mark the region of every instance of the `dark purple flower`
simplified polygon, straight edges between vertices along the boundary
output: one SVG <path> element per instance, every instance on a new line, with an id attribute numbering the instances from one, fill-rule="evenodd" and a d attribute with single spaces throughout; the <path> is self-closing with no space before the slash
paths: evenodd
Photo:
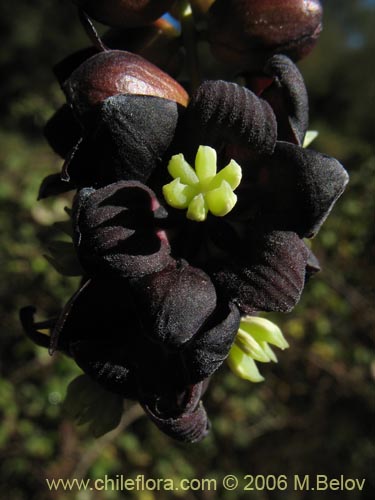
<path id="1" fill-rule="evenodd" d="M 45 128 L 45 135 L 53 149 L 65 159 L 61 175 L 53 174 L 45 179 L 40 189 L 39 198 L 43 198 L 57 193 L 87 186 L 103 186 L 120 179 L 145 181 L 153 169 L 161 164 L 173 140 L 180 109 L 186 106 L 188 99 L 187 93 L 174 79 L 140 56 L 129 52 L 117 50 L 108 50 L 97 53 L 90 47 L 70 56 L 56 66 L 55 71 L 68 102 L 50 119 Z"/>
<path id="2" fill-rule="evenodd" d="M 184 212 L 164 204 L 165 212 L 161 218 L 150 213 L 152 202 L 148 201 L 148 215 L 141 220 L 143 211 L 138 209 L 138 218 L 122 219 L 118 217 L 112 203 L 104 200 L 103 195 L 109 191 L 118 192 L 123 188 L 128 192 L 131 186 L 120 183 L 101 189 L 91 199 L 101 198 L 101 207 L 95 216 L 97 208 L 85 208 L 84 193 L 80 194 L 77 202 L 79 215 L 75 220 L 79 243 L 77 247 L 83 266 L 89 271 L 97 273 L 104 267 L 116 274 L 127 277 L 140 272 L 136 260 L 146 258 L 129 244 L 129 234 L 132 242 L 144 242 L 147 264 L 143 273 L 153 272 L 153 266 L 159 270 L 166 245 L 174 258 L 183 258 L 208 273 L 220 298 L 236 303 L 245 313 L 263 310 L 290 311 L 299 299 L 304 283 L 310 253 L 302 239 L 314 236 L 347 183 L 347 173 L 336 160 L 302 147 L 308 121 L 307 98 L 301 74 L 286 56 L 274 56 L 268 63 L 264 71 L 270 76 L 259 97 L 246 88 L 233 83 L 218 81 L 205 81 L 192 97 L 184 115 L 180 118 L 172 149 L 184 153 L 186 160 L 191 161 L 200 143 L 207 145 L 217 150 L 219 167 L 234 159 L 242 166 L 242 180 L 237 190 L 238 204 L 223 218 L 209 216 L 203 224 L 186 219 Z M 144 176 L 157 194 L 152 197 L 155 206 L 163 205 L 161 187 L 170 176 L 163 164 Z M 122 247 L 122 254 L 110 252 L 102 257 L 102 248 L 109 246 Z M 101 210 L 108 218 L 99 225 L 95 220 Z M 107 234 L 117 234 L 119 241 L 110 239 L 108 243 Z M 126 226 L 128 220 L 133 224 L 130 234 Z M 137 177 L 132 170 L 129 175 Z"/>
<path id="3" fill-rule="evenodd" d="M 107 389 L 124 397 L 138 400 L 152 420 L 167 434 L 179 440 L 193 442 L 202 439 L 208 432 L 209 424 L 206 413 L 200 400 L 208 383 L 208 378 L 225 358 L 239 324 L 239 313 L 237 308 L 215 307 L 207 314 L 198 300 L 190 297 L 190 306 L 199 305 L 201 309 L 194 325 L 189 325 L 192 314 L 188 304 L 174 302 L 165 287 L 166 280 L 174 280 L 172 293 L 181 298 L 192 292 L 183 278 L 177 280 L 167 269 L 153 275 L 153 297 L 142 297 L 147 290 L 138 290 L 135 296 L 133 287 L 125 280 L 116 278 L 108 279 L 95 279 L 86 281 L 66 305 L 59 318 L 47 324 L 52 331 L 50 344 L 47 336 L 40 333 L 37 329 L 47 325 L 33 323 L 33 308 L 26 308 L 21 311 L 21 318 L 27 335 L 39 345 L 49 346 L 51 352 L 58 350 L 74 358 L 78 365 L 93 379 Z M 203 273 L 190 267 L 185 263 L 180 263 L 176 272 L 180 274 L 197 273 L 202 277 Z M 164 334 L 170 334 L 170 341 L 157 338 L 158 330 L 162 325 Z M 149 300 L 150 310 L 140 308 L 140 301 L 144 304 Z M 159 324 L 154 326 L 151 319 L 159 315 Z M 210 349 L 214 337 L 215 349 Z M 157 297 L 165 299 L 158 302 Z"/>
<path id="4" fill-rule="evenodd" d="M 208 428 L 207 417 L 200 401 L 207 380 L 226 358 L 238 329 L 241 313 L 252 314 L 262 311 L 290 311 L 299 300 L 306 279 L 320 267 L 302 239 L 315 235 L 347 183 L 347 173 L 336 160 L 302 147 L 308 123 L 307 97 L 302 77 L 292 62 L 285 56 L 274 56 L 267 63 L 262 74 L 248 82 L 254 90 L 224 81 L 206 81 L 194 92 L 186 109 L 178 108 L 175 101 L 152 95 L 115 94 L 105 84 L 104 71 L 99 63 L 101 77 L 96 80 L 98 56 L 78 67 L 65 85 L 68 99 L 83 128 L 84 140 L 78 147 L 68 172 L 74 173 L 73 185 L 79 187 L 73 209 L 74 243 L 87 280 L 67 305 L 53 329 L 50 349 L 69 353 L 87 374 L 113 392 L 139 400 L 153 421 L 165 432 L 178 439 L 194 441 L 204 437 Z M 229 174 L 222 178 L 220 172 L 206 179 L 202 159 L 197 158 L 197 173 L 188 166 L 203 144 L 207 154 L 216 156 L 219 169 L 231 164 Z M 184 193 L 180 201 L 169 199 L 163 186 L 171 182 L 171 172 Z M 24 322 L 31 337 L 41 340 L 30 319 Z M 177 168 L 167 168 L 169 157 L 177 154 Z M 189 205 L 191 200 L 205 209 L 203 215 Z M 228 196 L 229 206 L 221 206 Z"/>

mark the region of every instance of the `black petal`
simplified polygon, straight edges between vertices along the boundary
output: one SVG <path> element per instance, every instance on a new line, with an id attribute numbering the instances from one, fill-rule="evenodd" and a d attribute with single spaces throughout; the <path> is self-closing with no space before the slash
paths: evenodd
<path id="1" fill-rule="evenodd" d="M 137 399 L 137 384 L 135 374 L 135 369 L 131 360 L 134 359 L 135 354 L 129 341 L 127 346 L 125 342 L 120 341 L 125 339 L 119 339 L 120 345 L 114 338 L 112 342 L 108 342 L 101 340 L 90 339 L 71 342 L 70 347 L 70 351 L 75 360 L 85 373 L 108 390 L 121 395 L 126 398 Z M 138 334 L 136 332 L 129 332 L 129 336 Z M 105 338 L 106 332 L 101 332 Z M 123 326 L 125 329 L 125 320 Z"/>
<path id="2" fill-rule="evenodd" d="M 190 266 L 183 262 L 168 267 L 161 271 L 131 282 L 135 292 L 135 299 L 138 308 L 142 313 L 143 324 L 146 333 L 151 339 L 171 348 L 176 348 L 181 346 L 197 333 L 214 310 L 216 305 L 216 296 L 215 289 L 209 277 L 201 270 Z"/>
<path id="3" fill-rule="evenodd" d="M 238 309 L 233 303 L 228 306 L 219 308 L 210 320 L 210 322 L 213 326 L 206 325 L 204 330 L 192 338 L 183 351 L 183 358 L 186 369 L 189 375 L 189 379 L 192 384 L 202 380 L 211 375 L 218 369 L 227 357 L 239 327 L 240 319 L 240 314 Z M 226 317 L 222 317 L 225 312 Z"/>
<path id="4" fill-rule="evenodd" d="M 150 189 L 138 182 L 129 182 L 121 181 L 97 190 L 89 189 L 81 190 L 77 196 L 74 207 L 75 242 L 82 265 L 92 275 L 111 273 L 124 277 L 142 276 L 162 270 L 174 260 L 169 256 L 170 249 L 166 234 L 158 229 L 155 214 L 159 207 L 156 197 Z"/>
<path id="5" fill-rule="evenodd" d="M 200 399 L 202 392 L 203 383 L 199 383 L 191 387 L 187 392 L 187 400 L 177 413 L 174 404 L 171 412 L 165 409 L 159 410 L 158 406 L 161 406 L 161 401 L 165 405 L 165 401 L 160 397 L 155 401 L 147 401 L 142 403 L 143 408 L 152 421 L 157 425 L 157 427 L 169 436 L 180 441 L 192 443 L 200 441 L 208 434 L 210 426 L 206 412 Z"/>
<path id="6" fill-rule="evenodd" d="M 187 118 L 193 136 L 198 144 L 210 145 L 219 151 L 224 145 L 230 145 L 246 147 L 259 154 L 271 154 L 275 146 L 277 129 L 275 117 L 269 105 L 246 88 L 236 84 L 218 80 L 220 81 L 206 81 L 198 89 L 190 101 L 187 112 Z"/>
<path id="7" fill-rule="evenodd" d="M 214 271 L 213 282 L 226 294 L 229 299 L 234 301 L 244 313 L 250 314 L 259 311 L 272 311 L 289 312 L 298 301 L 303 290 L 305 279 L 305 271 L 309 252 L 302 240 L 294 232 L 272 231 L 267 233 L 260 230 L 249 234 L 241 250 L 236 257 L 236 261 L 225 268 Z"/>
<path id="8" fill-rule="evenodd" d="M 306 279 L 308 279 L 317 273 L 321 270 L 320 264 L 317 258 L 314 253 L 310 250 L 309 251 L 309 255 L 307 260 L 306 271 Z"/>
<path id="9" fill-rule="evenodd" d="M 263 92 L 262 98 L 268 101 L 274 111 L 277 118 L 278 128 L 278 139 L 295 143 L 301 145 L 308 127 L 308 97 L 303 78 L 296 65 L 287 57 L 280 54 L 272 57 L 267 63 L 265 69 L 266 74 L 274 77 L 274 83 Z"/>
<path id="10" fill-rule="evenodd" d="M 55 349 L 62 350 L 73 356 L 78 365 L 93 379 L 109 390 L 121 394 L 125 397 L 136 398 L 137 390 L 135 375 L 136 358 L 142 358 L 142 350 L 137 342 L 141 335 L 141 328 L 134 310 L 126 283 L 120 280 L 92 280 L 85 282 L 66 304 L 52 332 L 50 348 L 51 354 Z"/>
<path id="11" fill-rule="evenodd" d="M 177 354 L 169 355 L 164 346 L 159 346 L 144 335 L 143 326 L 144 311 L 137 308 L 133 300 L 134 292 L 129 287 L 127 280 L 113 278 L 87 281 L 73 296 L 65 306 L 53 330 L 50 349 L 52 353 L 56 349 L 66 352 L 73 356 L 79 366 L 93 379 L 109 390 L 133 398 L 137 397 L 139 387 L 147 388 L 148 393 L 154 394 L 164 388 L 179 389 L 184 385 L 185 372 Z"/>
<path id="12" fill-rule="evenodd" d="M 273 157 L 269 162 L 265 162 L 269 177 L 268 186 L 264 187 L 262 207 L 264 214 L 268 214 L 268 219 L 277 228 L 296 231 L 301 237 L 311 237 L 315 235 L 330 212 L 338 197 L 342 194 L 348 181 L 348 174 L 337 160 L 310 149 L 306 149 L 283 142 L 278 142 Z"/>
<path id="13" fill-rule="evenodd" d="M 176 102 L 152 96 L 124 95 L 119 95 L 106 99 L 101 106 L 95 131 L 91 137 L 90 147 L 92 160 L 92 164 L 100 164 L 95 170 L 102 169 L 108 176 L 108 170 L 112 171 L 112 180 L 138 180 L 144 183 L 158 164 L 170 145 L 174 136 L 178 115 L 178 111 Z"/>
<path id="14" fill-rule="evenodd" d="M 178 107 L 174 101 L 152 96 L 124 95 L 119 95 L 106 99 L 97 109 L 97 116 L 92 120 L 94 124 L 85 136 L 77 151 L 66 163 L 65 170 L 68 178 L 80 188 L 91 186 L 100 187 L 121 180 L 138 180 L 144 183 L 156 168 L 160 164 L 174 137 L 178 114 Z"/>
<path id="15" fill-rule="evenodd" d="M 91 321 L 94 316 L 89 313 L 93 303 L 98 306 L 100 298 L 97 298 L 97 290 L 94 283 L 90 280 L 86 280 L 81 284 L 79 288 L 68 301 L 64 307 L 51 333 L 51 337 L 49 347 L 49 351 L 51 356 L 56 350 L 70 352 L 70 342 L 80 338 L 80 335 L 84 335 L 90 325 L 87 321 Z M 101 312 L 103 306 L 101 306 L 96 310 Z M 105 309 L 105 304 L 103 307 Z"/>

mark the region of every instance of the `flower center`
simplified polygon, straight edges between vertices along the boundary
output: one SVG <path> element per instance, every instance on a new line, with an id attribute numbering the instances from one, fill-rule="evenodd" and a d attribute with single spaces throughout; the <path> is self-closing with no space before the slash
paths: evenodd
<path id="1" fill-rule="evenodd" d="M 233 192 L 241 182 L 242 174 L 241 168 L 235 160 L 231 160 L 227 166 L 217 173 L 217 157 L 216 152 L 212 147 L 200 145 L 198 149 L 195 160 L 195 169 L 191 167 L 182 154 L 173 155 L 168 164 L 168 170 L 174 180 L 163 186 L 163 194 L 166 201 L 170 206 L 179 209 L 187 209 L 187 218 L 199 222 L 206 220 L 208 212 L 219 217 L 223 217 L 231 211 L 237 202 L 237 197 Z"/>

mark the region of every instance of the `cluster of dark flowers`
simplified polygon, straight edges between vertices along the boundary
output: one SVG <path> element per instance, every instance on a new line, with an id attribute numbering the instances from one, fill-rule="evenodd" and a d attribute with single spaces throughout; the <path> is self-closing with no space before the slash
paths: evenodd
<path id="1" fill-rule="evenodd" d="M 304 81 L 294 62 L 310 52 L 321 31 L 322 8 L 318 0 L 200 0 L 190 1 L 75 0 L 84 26 L 94 45 L 68 57 L 54 68 L 67 102 L 49 121 L 44 131 L 51 147 L 65 159 L 61 173 L 49 175 L 41 184 L 40 199 L 76 189 L 71 215 L 75 251 L 84 272 L 80 288 L 66 304 L 59 317 L 48 322 L 49 336 L 40 330 L 48 323 L 34 323 L 34 307 L 23 308 L 20 316 L 27 335 L 38 344 L 71 356 L 88 376 L 110 392 L 139 401 L 148 416 L 163 432 L 179 440 L 194 443 L 208 434 L 209 422 L 201 400 L 211 377 L 227 357 L 241 331 L 231 362 L 241 370 L 241 356 L 253 353 L 253 359 L 273 358 L 265 343 L 273 338 L 266 324 L 257 323 L 257 314 L 269 311 L 289 312 L 298 302 L 306 280 L 320 268 L 305 239 L 315 236 L 348 181 L 347 173 L 337 160 L 304 147 L 308 125 L 308 101 Z M 230 77 L 230 81 L 201 78 L 209 66 Z M 112 27 L 101 39 L 96 33 L 92 19 Z M 205 60 L 198 61 L 200 43 L 211 48 L 210 64 Z M 253 323 L 258 325 L 247 344 L 246 326 Z"/>

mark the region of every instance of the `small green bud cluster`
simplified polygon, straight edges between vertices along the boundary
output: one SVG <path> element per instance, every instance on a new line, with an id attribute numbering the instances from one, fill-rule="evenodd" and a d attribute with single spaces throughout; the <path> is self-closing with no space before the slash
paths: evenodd
<path id="1" fill-rule="evenodd" d="M 255 362 L 256 361 L 264 363 L 271 362 L 277 362 L 277 358 L 269 343 L 283 350 L 290 347 L 279 327 L 272 322 L 264 318 L 249 316 L 245 316 L 241 318 L 240 326 L 236 336 L 235 341 L 229 353 L 228 360 L 229 366 L 235 374 L 241 378 L 254 382 L 260 382 L 264 380 L 263 376 L 261 375 Z"/>

